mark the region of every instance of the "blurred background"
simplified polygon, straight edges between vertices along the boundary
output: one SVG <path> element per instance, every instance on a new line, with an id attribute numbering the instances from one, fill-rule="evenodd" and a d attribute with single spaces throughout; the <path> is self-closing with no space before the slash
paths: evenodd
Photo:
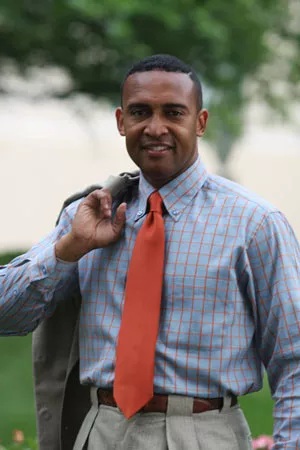
<path id="1" fill-rule="evenodd" d="M 300 210 L 297 199 L 300 188 L 300 16 L 300 0 L 200 0 L 161 0 L 157 3 L 147 0 L 1 0 L 0 11 L 0 181 L 1 205 L 0 264 L 6 263 L 15 255 L 25 250 L 51 230 L 64 199 L 69 195 L 93 183 L 99 183 L 111 174 L 134 168 L 127 155 L 123 139 L 119 136 L 115 125 L 114 110 L 119 103 L 120 84 L 125 73 L 136 60 L 155 53 L 170 53 L 191 64 L 198 73 L 203 85 L 205 107 L 211 112 L 207 136 L 199 142 L 200 153 L 209 170 L 235 180 L 269 200 L 284 212 L 300 238 Z M 26 436 L 35 436 L 35 424 L 31 364 L 31 336 L 23 338 L 0 338 L 0 437 L 4 443 L 10 442 L 13 429 L 23 430 Z M 266 381 L 263 392 L 249 396 L 241 401 L 254 436 L 272 433 L 272 403 Z"/>

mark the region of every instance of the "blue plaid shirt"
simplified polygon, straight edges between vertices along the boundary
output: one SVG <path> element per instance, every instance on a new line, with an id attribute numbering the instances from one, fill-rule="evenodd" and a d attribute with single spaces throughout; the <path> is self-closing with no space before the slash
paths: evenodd
<path id="1" fill-rule="evenodd" d="M 174 393 L 200 397 L 219 397 L 229 392 L 239 396 L 262 389 L 263 365 L 267 370 L 275 406 L 274 449 L 300 449 L 300 258 L 299 245 L 289 224 L 281 212 L 243 187 L 225 179 L 208 174 L 200 158 L 185 172 L 159 190 L 164 202 L 166 243 L 165 269 L 159 334 L 157 341 L 154 386 L 155 393 Z M 81 382 L 108 388 L 113 386 L 116 344 L 122 315 L 127 270 L 136 236 L 147 214 L 147 199 L 154 189 L 141 175 L 138 193 L 128 205 L 126 223 L 121 239 L 109 247 L 92 251 L 75 264 L 56 260 L 54 250 L 56 241 L 70 230 L 78 202 L 73 203 L 65 211 L 56 229 L 28 252 L 0 269 L 0 335 L 25 334 L 33 330 L 41 320 L 53 313 L 56 303 L 62 300 L 68 290 L 80 288 L 83 299 L 80 324 L 80 370 Z"/>

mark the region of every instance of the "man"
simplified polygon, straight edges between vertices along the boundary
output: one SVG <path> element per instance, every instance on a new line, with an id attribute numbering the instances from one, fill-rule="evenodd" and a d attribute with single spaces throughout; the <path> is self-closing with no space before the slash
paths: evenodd
<path id="1" fill-rule="evenodd" d="M 69 329 L 73 306 L 64 307 L 67 298 L 80 291 L 82 297 L 79 331 L 80 363 L 80 382 L 90 391 L 93 405 L 82 425 L 74 448 L 103 449 L 167 449 L 243 450 L 252 448 L 248 425 L 237 403 L 238 396 L 257 391 L 262 387 L 263 364 L 267 370 L 275 404 L 274 449 L 300 449 L 299 346 L 300 316 L 299 245 L 287 220 L 277 209 L 240 186 L 225 179 L 208 174 L 198 154 L 197 138 L 205 133 L 208 114 L 202 106 L 201 86 L 193 70 L 176 58 L 166 55 L 156 55 L 139 62 L 126 74 L 122 92 L 122 105 L 116 112 L 118 130 L 126 139 L 127 152 L 140 169 L 138 188 L 132 187 L 127 202 L 112 200 L 109 189 L 95 190 L 85 198 L 66 207 L 55 230 L 30 251 L 0 270 L 0 331 L 2 335 L 24 334 L 51 322 L 59 309 L 65 307 L 61 330 Z M 64 368 L 50 386 L 43 387 L 42 376 L 51 365 L 47 360 L 55 341 L 63 346 L 67 342 L 52 324 L 52 339 L 38 334 L 37 345 L 43 348 L 36 357 L 40 380 L 35 389 L 61 402 L 58 385 L 66 382 L 65 354 L 56 347 L 54 360 L 59 360 Z M 81 398 L 69 395 L 72 401 L 62 414 L 73 414 L 81 405 Z M 38 409 L 44 417 L 51 413 L 38 400 Z M 42 449 L 51 448 L 51 444 L 43 443 Z"/>

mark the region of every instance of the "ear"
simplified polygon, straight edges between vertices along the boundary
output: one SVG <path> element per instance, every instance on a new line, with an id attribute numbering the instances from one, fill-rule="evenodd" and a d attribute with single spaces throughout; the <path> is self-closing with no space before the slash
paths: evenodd
<path id="1" fill-rule="evenodd" d="M 196 129 L 197 135 L 198 137 L 202 137 L 204 135 L 206 128 L 208 117 L 208 111 L 204 109 L 203 109 L 198 112 L 197 123 L 197 131 Z"/>
<path id="2" fill-rule="evenodd" d="M 121 107 L 118 107 L 116 110 L 115 115 L 117 123 L 117 127 L 119 132 L 121 136 L 125 136 L 124 121 L 123 111 Z"/>

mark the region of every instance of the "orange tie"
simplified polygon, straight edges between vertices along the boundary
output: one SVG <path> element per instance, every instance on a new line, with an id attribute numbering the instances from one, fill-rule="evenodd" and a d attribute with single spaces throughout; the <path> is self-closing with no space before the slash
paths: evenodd
<path id="1" fill-rule="evenodd" d="M 128 270 L 125 294 L 125 300 L 116 353 L 116 363 L 114 387 L 114 397 L 118 406 L 125 416 L 129 418 L 141 409 L 153 396 L 154 365 L 156 344 L 158 332 L 162 291 L 163 277 L 165 240 L 164 235 L 164 222 L 162 216 L 162 200 L 159 192 L 154 192 L 149 196 L 150 210 L 137 236 Z"/>

